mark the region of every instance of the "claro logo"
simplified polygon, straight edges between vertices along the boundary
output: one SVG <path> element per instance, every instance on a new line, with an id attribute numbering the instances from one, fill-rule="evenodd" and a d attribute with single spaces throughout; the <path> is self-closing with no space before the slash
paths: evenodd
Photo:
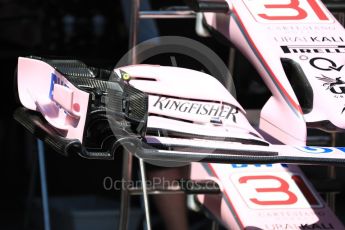
<path id="1" fill-rule="evenodd" d="M 205 102 L 191 101 L 176 99 L 175 98 L 163 97 L 161 96 L 154 100 L 153 107 L 157 108 L 160 110 L 166 110 L 198 115 L 214 117 L 228 119 L 232 119 L 233 122 L 236 122 L 236 115 L 240 111 L 235 107 L 230 105 Z"/>

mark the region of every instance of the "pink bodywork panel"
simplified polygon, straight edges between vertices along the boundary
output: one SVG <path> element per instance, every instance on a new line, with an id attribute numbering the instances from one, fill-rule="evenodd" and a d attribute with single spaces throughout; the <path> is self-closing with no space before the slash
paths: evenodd
<path id="1" fill-rule="evenodd" d="M 222 191 L 222 195 L 198 195 L 198 200 L 210 210 L 222 223 L 226 228 L 234 230 L 239 229 L 266 229 L 271 230 L 296 229 L 344 229 L 343 224 L 339 221 L 305 177 L 303 173 L 297 166 L 276 164 L 270 165 L 223 164 L 208 164 L 192 163 L 191 178 L 196 180 L 205 179 L 211 179 L 216 181 L 220 186 Z"/>
<path id="2" fill-rule="evenodd" d="M 285 1 L 279 0 L 226 0 L 230 6 L 231 12 L 227 15 L 229 23 L 224 23 L 224 15 L 206 12 L 205 17 L 208 24 L 229 39 L 254 65 L 271 91 L 274 99 L 271 98 L 262 110 L 260 127 L 283 142 L 291 144 L 301 144 L 305 142 L 306 132 L 306 123 L 322 129 L 329 129 L 327 121 L 340 129 L 345 129 L 345 118 L 343 111 L 345 104 L 345 79 L 340 78 L 344 73 L 345 55 L 345 30 L 319 0 L 289 0 Z M 289 59 L 298 64 L 309 82 L 312 92 L 312 110 L 304 115 L 282 65 L 281 58 Z"/>
<path id="3" fill-rule="evenodd" d="M 186 133 L 213 136 L 225 138 L 228 137 L 241 137 L 241 138 L 262 140 L 261 137 L 249 123 L 245 116 L 245 111 L 218 80 L 207 74 L 197 71 L 181 68 L 162 66 L 136 65 L 119 68 L 131 76 L 130 84 L 136 88 L 141 90 L 149 94 L 149 109 L 148 128 L 159 128 Z M 211 121 L 213 118 L 221 120 L 222 126 L 216 123 L 212 124 Z"/>
<path id="4" fill-rule="evenodd" d="M 35 59 L 20 57 L 18 60 L 18 88 L 19 98 L 22 104 L 27 108 L 33 110 L 40 111 L 48 122 L 63 136 L 70 139 L 77 139 L 82 143 L 85 122 L 89 100 L 89 94 L 83 91 L 78 89 L 66 80 L 67 79 L 63 76 L 47 63 Z M 55 75 L 56 81 L 53 81 L 53 79 Z"/>
<path id="5" fill-rule="evenodd" d="M 230 40 L 253 64 L 273 94 L 261 112 L 260 128 L 284 143 L 303 145 L 306 139 L 306 124 L 328 121 L 340 129 L 345 129 L 344 105 L 345 85 L 341 78 L 344 72 L 343 65 L 345 61 L 345 36 L 344 29 L 320 1 L 316 0 L 227 0 L 230 10 L 229 15 L 210 13 L 204 13 L 207 24 Z M 224 188 L 221 200 L 212 199 L 221 204 L 215 207 L 211 201 L 213 196 L 199 197 L 201 202 L 207 207 L 230 229 L 250 229 L 255 227 L 265 229 L 304 229 L 334 229 L 344 229 L 344 227 L 309 184 L 298 167 L 291 166 L 287 168 L 277 165 L 268 168 L 264 166 L 232 167 L 228 165 L 208 164 L 207 168 L 199 164 L 192 164 L 192 178 L 196 179 L 211 175 Z M 304 115 L 299 102 L 284 70 L 281 58 L 291 59 L 300 66 L 312 89 L 313 95 L 312 110 Z M 284 195 L 296 194 L 297 200 L 290 205 L 256 205 L 260 199 L 275 200 L 274 193 L 262 193 L 267 187 L 286 186 L 285 181 L 289 186 L 289 192 Z M 302 193 L 291 176 L 296 174 L 302 178 L 317 201 L 317 206 L 310 205 L 306 195 Z M 269 183 L 263 184 L 264 180 L 260 176 L 265 178 L 276 177 Z M 322 124 L 318 124 L 318 128 L 327 129 Z M 297 152 L 291 151 L 291 156 Z M 305 224 L 311 225 L 305 228 Z"/>

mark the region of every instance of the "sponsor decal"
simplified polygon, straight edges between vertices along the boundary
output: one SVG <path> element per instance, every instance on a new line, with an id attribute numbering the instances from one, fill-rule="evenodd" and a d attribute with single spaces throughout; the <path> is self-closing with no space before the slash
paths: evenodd
<path id="1" fill-rule="evenodd" d="M 296 33 L 300 33 L 298 32 L 305 34 L 311 32 L 318 31 L 332 31 L 336 30 L 336 27 L 333 25 L 270 25 L 266 27 L 268 30 L 273 31 L 286 32 L 284 33 L 291 34 L 288 32 L 294 33 L 293 35 Z"/>
<path id="2" fill-rule="evenodd" d="M 328 42 L 344 42 L 344 39 L 341 37 L 328 37 L 310 36 L 284 36 L 282 37 L 274 37 L 275 41 L 280 42 L 285 42 L 289 43 L 294 42 L 292 43 L 300 42 L 304 42 L 308 43 L 313 42 L 319 43 Z"/>
<path id="3" fill-rule="evenodd" d="M 278 219 L 285 220 L 285 218 L 289 217 L 291 218 L 292 216 L 297 218 L 300 219 L 308 219 L 311 217 L 317 216 L 322 217 L 320 216 L 325 216 L 325 212 L 320 209 L 313 209 L 315 210 L 309 209 L 303 209 L 297 210 L 299 209 L 293 210 L 286 210 L 282 209 L 284 210 L 278 210 L 262 211 L 258 213 L 258 215 L 259 217 L 268 218 L 276 217 Z M 280 226 L 280 224 L 272 224 L 272 226 Z M 291 223 L 291 227 L 293 225 L 295 226 L 296 224 Z M 298 229 L 300 230 L 300 228 L 295 228 Z M 265 226 L 269 226 L 268 224 Z M 300 224 L 297 225 L 300 226 Z"/>
<path id="4" fill-rule="evenodd" d="M 155 102 L 153 103 L 153 107 L 157 108 L 160 110 L 174 111 L 184 113 L 199 115 L 204 116 L 208 116 L 227 119 L 231 120 L 236 123 L 236 116 L 239 112 L 238 108 L 230 105 L 211 103 L 195 101 L 184 100 L 166 97 L 159 96 Z"/>
<path id="5" fill-rule="evenodd" d="M 288 229 L 295 230 L 299 230 L 303 229 L 307 230 L 310 229 L 320 229 L 324 230 L 335 229 L 332 223 L 315 223 L 313 224 L 300 224 L 302 225 L 294 224 L 273 224 L 271 225 L 267 224 L 265 225 L 265 229 L 270 230 L 290 230 Z"/>
<path id="6" fill-rule="evenodd" d="M 301 224 L 300 229 L 335 229 L 333 225 L 331 224 L 333 223 L 314 223 L 316 224 L 306 225 L 308 224 L 302 225 Z"/>
<path id="7" fill-rule="evenodd" d="M 324 75 L 321 76 L 323 77 L 315 77 L 319 80 L 324 82 L 323 84 L 324 88 L 325 86 L 327 91 L 328 90 L 331 92 L 338 98 L 337 96 L 343 96 L 341 95 L 345 94 L 345 81 L 342 80 L 341 77 L 336 77 L 335 79 L 328 77 Z"/>
<path id="8" fill-rule="evenodd" d="M 329 59 L 321 57 L 315 57 L 310 60 L 310 63 L 314 68 L 325 71 L 332 71 L 334 70 L 340 72 L 344 66 L 345 65 L 337 66 L 337 64 L 335 62 Z"/>
<path id="9" fill-rule="evenodd" d="M 345 153 L 345 147 L 328 148 L 326 147 L 314 147 L 307 146 L 303 147 L 297 147 L 295 148 L 301 151 L 306 153 L 317 154 L 331 154 L 335 152 L 335 150 L 338 150 L 344 153 Z"/>
<path id="10" fill-rule="evenodd" d="M 53 95 L 54 85 L 57 81 L 57 76 L 55 74 L 51 74 L 51 80 L 49 93 L 49 97 L 52 101 L 53 98 Z"/>
<path id="11" fill-rule="evenodd" d="M 313 147 L 307 146 L 305 147 L 297 147 L 298 150 L 308 153 L 318 154 L 329 153 L 333 152 L 333 150 L 328 148 L 322 147 Z"/>
<path id="12" fill-rule="evenodd" d="M 231 167 L 235 169 L 240 168 L 246 168 L 250 167 L 259 168 L 272 168 L 273 166 L 273 164 L 231 164 Z M 288 165 L 286 164 L 279 164 L 279 166 L 282 166 L 284 168 L 288 168 Z"/>
<path id="13" fill-rule="evenodd" d="M 345 46 L 343 45 L 327 45 L 317 46 L 297 45 L 291 45 L 287 46 L 281 46 L 281 50 L 282 49 L 284 53 L 296 53 L 301 54 L 314 53 L 312 54 L 333 53 L 335 54 L 340 53 L 345 53 Z"/>
<path id="14" fill-rule="evenodd" d="M 68 88 L 68 87 L 64 81 L 64 80 L 61 79 L 57 77 L 58 76 L 52 73 L 51 76 L 51 80 L 49 93 L 49 97 L 52 101 L 53 100 L 54 86 L 56 84 L 58 84 L 64 86 Z"/>
<path id="15" fill-rule="evenodd" d="M 309 58 L 309 57 L 305 55 L 302 55 L 298 58 L 301 60 L 308 60 Z"/>

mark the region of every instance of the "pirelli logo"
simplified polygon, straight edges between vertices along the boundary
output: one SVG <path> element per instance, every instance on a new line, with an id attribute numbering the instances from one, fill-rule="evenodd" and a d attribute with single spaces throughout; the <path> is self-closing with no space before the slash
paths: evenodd
<path id="1" fill-rule="evenodd" d="M 289 53 L 294 54 L 292 53 L 304 54 L 313 53 L 313 54 L 332 53 L 341 53 L 341 54 L 345 53 L 345 46 L 343 45 L 334 45 L 326 46 L 328 45 L 320 46 L 307 46 L 299 45 L 301 46 L 296 45 L 292 45 L 290 46 L 281 46 L 281 50 L 282 49 L 284 53 Z"/>

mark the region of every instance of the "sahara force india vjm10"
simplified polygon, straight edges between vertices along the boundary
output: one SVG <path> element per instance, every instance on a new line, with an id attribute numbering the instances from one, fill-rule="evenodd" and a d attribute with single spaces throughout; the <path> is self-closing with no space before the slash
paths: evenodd
<path id="1" fill-rule="evenodd" d="M 219 183 L 222 195 L 198 195 L 198 200 L 218 220 L 229 229 L 345 229 L 341 223 L 330 210 L 297 166 L 285 163 L 306 164 L 345 165 L 345 147 L 305 147 L 306 126 L 315 127 L 330 131 L 344 129 L 343 120 L 342 87 L 343 37 L 344 30 L 341 26 L 320 2 L 312 0 L 260 1 L 246 0 L 189 2 L 197 10 L 209 11 L 204 14 L 204 24 L 208 29 L 217 31 L 227 38 L 241 50 L 255 66 L 271 90 L 273 95 L 262 110 L 260 126 L 265 131 L 287 145 L 274 145 L 267 142 L 249 123 L 245 116 L 245 111 L 224 87 L 214 78 L 206 74 L 182 68 L 144 65 L 125 66 L 111 71 L 88 67 L 82 62 L 74 60 L 52 60 L 35 57 L 21 57 L 18 61 L 18 94 L 23 107 L 15 112 L 15 118 L 28 129 L 60 153 L 67 155 L 77 154 L 90 159 L 113 159 L 119 146 L 124 146 L 137 157 L 150 161 L 199 162 L 192 164 L 191 179 L 211 179 Z"/>

